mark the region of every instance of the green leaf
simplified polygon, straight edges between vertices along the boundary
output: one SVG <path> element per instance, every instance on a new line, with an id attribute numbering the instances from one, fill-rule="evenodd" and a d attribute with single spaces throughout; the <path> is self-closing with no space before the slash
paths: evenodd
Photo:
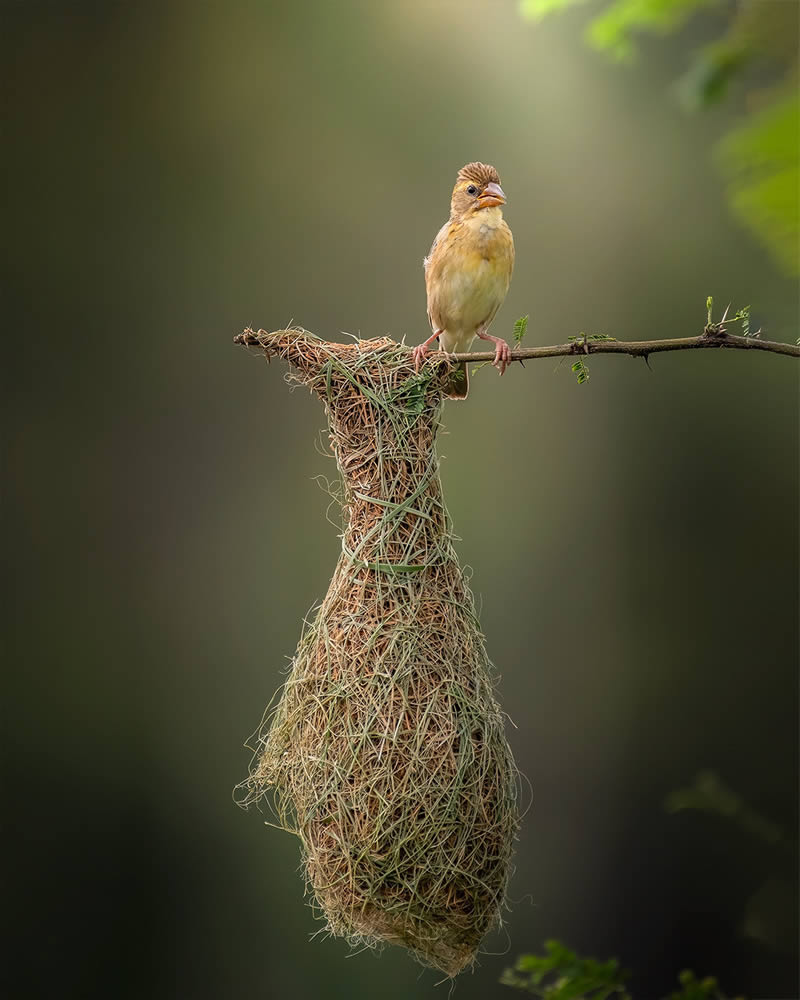
<path id="1" fill-rule="evenodd" d="M 543 1000 L 609 1000 L 613 997 L 623 1000 L 631 1000 L 623 986 L 628 974 L 620 970 L 617 962 L 613 959 L 603 963 L 591 958 L 582 958 L 556 940 L 548 940 L 545 944 L 545 955 L 523 955 L 517 961 L 513 970 L 507 968 L 502 977 L 501 982 L 539 997 Z"/>
<path id="2" fill-rule="evenodd" d="M 800 233 L 800 157 L 797 140 L 797 123 L 800 116 L 800 98 L 794 94 L 784 99 L 767 105 L 758 113 L 751 115 L 747 124 L 729 134 L 718 147 L 717 155 L 722 168 L 729 178 L 728 194 L 734 211 L 741 221 L 757 235 L 789 274 L 800 274 L 800 255 L 798 251 L 798 237 Z"/>
<path id="3" fill-rule="evenodd" d="M 550 940 L 545 943 L 545 955 L 527 954 L 519 957 L 513 969 L 507 967 L 500 979 L 500 983 L 535 996 L 543 1000 L 627 1000 L 633 1000 L 624 985 L 629 976 L 627 970 L 621 970 L 615 958 L 602 962 L 592 958 L 582 958 L 558 941 Z M 678 977 L 681 989 L 670 994 L 665 1000 L 728 1000 L 715 978 L 709 976 L 699 980 L 691 970 L 683 970 Z"/>
<path id="4" fill-rule="evenodd" d="M 579 386 L 589 380 L 589 369 L 582 357 L 572 363 L 571 370 L 575 373 Z"/>
<path id="5" fill-rule="evenodd" d="M 797 141 L 797 123 L 800 116 L 800 99 L 797 87 L 796 2 L 764 3 L 727 0 L 598 0 L 599 13 L 589 19 L 586 35 L 589 44 L 619 62 L 633 60 L 641 34 L 665 36 L 676 32 L 695 16 L 713 7 L 721 8 L 726 30 L 691 59 L 691 68 L 677 83 L 678 95 L 689 108 L 705 108 L 725 98 L 734 80 L 749 76 L 743 71 L 755 63 L 760 71 L 749 74 L 751 94 L 745 105 L 753 108 L 743 126 L 728 133 L 715 152 L 722 173 L 728 177 L 727 200 L 732 211 L 772 255 L 779 266 L 792 277 L 800 273 L 800 196 L 800 145 Z M 519 0 L 519 12 L 529 20 L 537 20 L 578 5 L 584 0 Z M 759 67 L 770 67 L 766 75 Z"/>
<path id="6" fill-rule="evenodd" d="M 741 322 L 742 326 L 742 334 L 746 337 L 750 336 L 750 306 L 748 305 L 738 310 L 733 317 L 731 317 L 730 322 Z"/>
<path id="7" fill-rule="evenodd" d="M 526 315 L 516 320 L 514 324 L 513 337 L 516 345 L 519 346 L 526 333 L 529 316 Z"/>
<path id="8" fill-rule="evenodd" d="M 630 61 L 636 53 L 633 37 L 635 33 L 667 34 L 679 28 L 697 12 L 704 8 L 717 5 L 719 0 L 615 0 L 591 21 L 587 33 L 590 44 L 599 50 L 608 52 L 616 61 Z"/>
<path id="9" fill-rule="evenodd" d="M 723 99 L 727 94 L 731 81 L 747 63 L 751 56 L 751 48 L 740 39 L 732 38 L 725 38 L 704 48 L 695 59 L 690 69 L 677 83 L 677 93 L 684 107 L 692 111 L 708 106 Z"/>

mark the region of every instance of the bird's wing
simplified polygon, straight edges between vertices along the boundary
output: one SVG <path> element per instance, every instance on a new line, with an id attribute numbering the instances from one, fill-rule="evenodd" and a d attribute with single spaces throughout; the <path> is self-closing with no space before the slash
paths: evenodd
<path id="1" fill-rule="evenodd" d="M 425 275 L 427 298 L 427 312 L 430 325 L 432 330 L 440 329 L 440 319 L 432 291 L 432 285 L 435 284 L 433 272 L 437 270 L 435 263 L 437 256 L 437 249 L 441 249 L 445 242 L 448 233 L 453 223 L 449 219 L 440 229 L 433 241 L 428 255 L 424 258 L 423 263 Z M 433 316 L 435 311 L 437 315 Z"/>
<path id="2" fill-rule="evenodd" d="M 440 229 L 433 241 L 428 255 L 423 260 L 423 266 L 426 273 L 438 244 L 442 240 L 450 225 L 450 220 L 448 220 Z"/>
<path id="3" fill-rule="evenodd" d="M 508 275 L 509 285 L 512 277 L 515 260 L 515 247 L 511 230 L 507 223 L 503 220 L 501 228 L 507 240 L 507 251 L 509 259 Z"/>

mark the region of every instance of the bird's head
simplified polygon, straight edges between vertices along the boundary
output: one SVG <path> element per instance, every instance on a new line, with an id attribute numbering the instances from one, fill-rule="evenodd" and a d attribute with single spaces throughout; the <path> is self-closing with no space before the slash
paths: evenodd
<path id="1" fill-rule="evenodd" d="M 458 174 L 451 201 L 451 218 L 462 219 L 484 209 L 501 206 L 506 203 L 506 197 L 500 185 L 499 175 L 494 167 L 480 162 L 473 162 L 462 167 Z"/>

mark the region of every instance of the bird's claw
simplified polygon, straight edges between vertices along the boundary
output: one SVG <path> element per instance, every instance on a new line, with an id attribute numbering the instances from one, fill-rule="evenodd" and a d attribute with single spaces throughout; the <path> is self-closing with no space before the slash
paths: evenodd
<path id="1" fill-rule="evenodd" d="M 415 369 L 418 372 L 420 368 L 426 359 L 429 352 L 426 344 L 423 343 L 415 346 L 412 351 L 412 355 Z"/>
<path id="2" fill-rule="evenodd" d="M 511 362 L 511 350 L 507 342 L 499 339 L 496 344 L 495 355 L 492 365 L 498 369 L 500 375 L 503 375 L 507 367 Z"/>

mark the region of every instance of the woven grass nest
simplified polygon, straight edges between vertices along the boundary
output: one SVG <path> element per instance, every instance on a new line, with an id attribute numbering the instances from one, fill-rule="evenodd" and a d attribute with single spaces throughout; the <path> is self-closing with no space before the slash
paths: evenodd
<path id="1" fill-rule="evenodd" d="M 268 798 L 280 825 L 301 840 L 308 888 L 332 932 L 358 944 L 400 943 L 424 963 L 453 976 L 472 963 L 483 936 L 500 922 L 518 819 L 517 776 L 474 603 L 455 553 L 449 517 L 443 499 L 435 447 L 445 383 L 451 368 L 445 357 L 415 374 L 408 349 L 386 338 L 345 344 L 327 343 L 302 330 L 247 332 L 236 339 L 290 362 L 289 380 L 306 386 L 323 400 L 342 484 L 343 518 L 342 553 L 325 598 L 304 630 L 278 702 L 268 709 L 256 738 L 250 775 L 240 787 L 243 806 Z"/>

